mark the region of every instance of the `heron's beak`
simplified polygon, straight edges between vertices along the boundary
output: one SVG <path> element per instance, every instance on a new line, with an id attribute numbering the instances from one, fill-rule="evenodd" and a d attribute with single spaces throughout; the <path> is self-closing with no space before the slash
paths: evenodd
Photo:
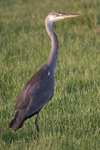
<path id="1" fill-rule="evenodd" d="M 76 17 L 80 15 L 78 14 L 62 14 L 62 17 L 63 19 L 71 17 Z"/>

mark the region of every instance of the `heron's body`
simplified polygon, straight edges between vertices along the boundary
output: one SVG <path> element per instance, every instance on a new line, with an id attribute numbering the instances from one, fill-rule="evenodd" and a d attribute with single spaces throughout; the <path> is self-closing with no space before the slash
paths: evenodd
<path id="1" fill-rule="evenodd" d="M 51 43 L 52 45 L 49 57 L 46 63 L 41 67 L 40 68 L 33 77 L 29 79 L 29 80 L 24 87 L 20 93 L 17 99 L 14 107 L 15 111 L 15 115 L 14 119 L 10 122 L 9 127 L 13 129 L 13 130 L 17 130 L 17 129 L 22 127 L 23 124 L 26 119 L 31 117 L 36 114 L 37 114 L 37 117 L 35 122 L 37 133 L 39 130 L 37 122 L 38 120 L 38 115 L 41 108 L 52 98 L 54 91 L 54 73 L 57 61 L 58 53 L 58 42 L 57 37 L 53 31 L 52 30 L 52 23 L 55 21 L 63 19 L 69 17 L 69 16 L 72 17 L 79 16 L 75 14 L 64 14 L 57 12 L 52 12 L 46 17 L 45 22 L 45 24 L 47 32 L 51 39 Z"/>
<path id="2" fill-rule="evenodd" d="M 29 118 L 38 112 L 51 98 L 53 94 L 54 90 L 54 74 L 50 71 L 49 67 L 46 64 L 40 68 L 35 75 L 31 78 L 30 79 L 26 84 L 20 93 L 17 99 L 14 107 L 15 109 L 15 116 L 17 113 L 17 117 L 15 117 L 17 120 L 18 121 L 14 120 L 15 124 L 12 127 L 13 130 L 15 130 L 21 127 L 24 121 L 28 118 Z"/>

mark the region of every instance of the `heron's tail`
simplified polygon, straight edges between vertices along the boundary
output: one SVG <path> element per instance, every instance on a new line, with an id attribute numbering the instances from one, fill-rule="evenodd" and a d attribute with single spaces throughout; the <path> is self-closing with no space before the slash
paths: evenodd
<path id="1" fill-rule="evenodd" d="M 9 128 L 13 129 L 15 131 L 14 127 L 15 119 L 15 118 L 10 122 L 9 127 Z"/>
<path id="2" fill-rule="evenodd" d="M 9 127 L 10 128 L 15 131 L 19 128 L 21 128 L 23 124 L 25 119 L 25 115 L 24 110 L 19 110 L 21 111 L 16 111 L 14 119 L 10 122 Z"/>

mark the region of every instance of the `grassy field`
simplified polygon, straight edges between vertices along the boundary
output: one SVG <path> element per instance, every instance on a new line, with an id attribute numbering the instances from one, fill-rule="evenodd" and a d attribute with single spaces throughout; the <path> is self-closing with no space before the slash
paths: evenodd
<path id="1" fill-rule="evenodd" d="M 100 150 L 100 0 L 90 1 L 92 0 L 69 0 L 56 0 L 58 1 L 51 0 L 28 0 L 0 0 L 0 150 L 71 150 Z M 46 61 L 49 55 L 51 44 L 50 39 L 46 32 L 44 22 L 45 18 L 50 11 L 56 11 L 68 13 L 77 13 L 81 15 L 76 18 L 71 18 L 53 23 L 53 29 L 57 36 L 59 41 L 59 52 L 57 66 L 55 72 L 55 92 L 51 101 L 42 108 L 39 117 L 40 137 L 38 143 L 37 140 L 34 124 L 35 116 L 25 122 L 22 128 L 15 132 L 9 129 L 9 122 L 14 118 L 14 103 L 22 88 L 28 80 Z"/>

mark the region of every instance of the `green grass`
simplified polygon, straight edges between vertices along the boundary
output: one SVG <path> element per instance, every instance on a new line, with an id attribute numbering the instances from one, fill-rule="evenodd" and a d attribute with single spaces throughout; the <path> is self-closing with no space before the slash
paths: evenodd
<path id="1" fill-rule="evenodd" d="M 84 0 L 78 1 L 72 0 L 68 1 L 64 0 L 53 1 L 53 0 L 48 1 L 44 0 L 13 0 L 1 0 L 0 3 L 0 150 L 43 150 L 41 149 L 50 150 L 100 150 L 100 0 L 90 1 L 92 0 Z M 22 128 L 14 133 L 9 127 L 9 122 L 14 118 L 14 103 L 22 88 L 28 80 L 39 68 L 42 65 L 46 62 L 50 51 L 51 45 L 50 39 L 46 32 L 44 22 L 46 15 L 51 11 L 56 11 L 68 13 L 77 13 L 81 15 L 76 18 L 71 18 L 53 23 L 53 31 L 57 34 L 59 42 L 59 52 L 57 66 L 55 72 L 55 92 L 51 101 L 42 108 L 39 117 L 40 137 L 38 143 L 37 140 L 34 124 L 35 116 L 25 122 Z"/>

